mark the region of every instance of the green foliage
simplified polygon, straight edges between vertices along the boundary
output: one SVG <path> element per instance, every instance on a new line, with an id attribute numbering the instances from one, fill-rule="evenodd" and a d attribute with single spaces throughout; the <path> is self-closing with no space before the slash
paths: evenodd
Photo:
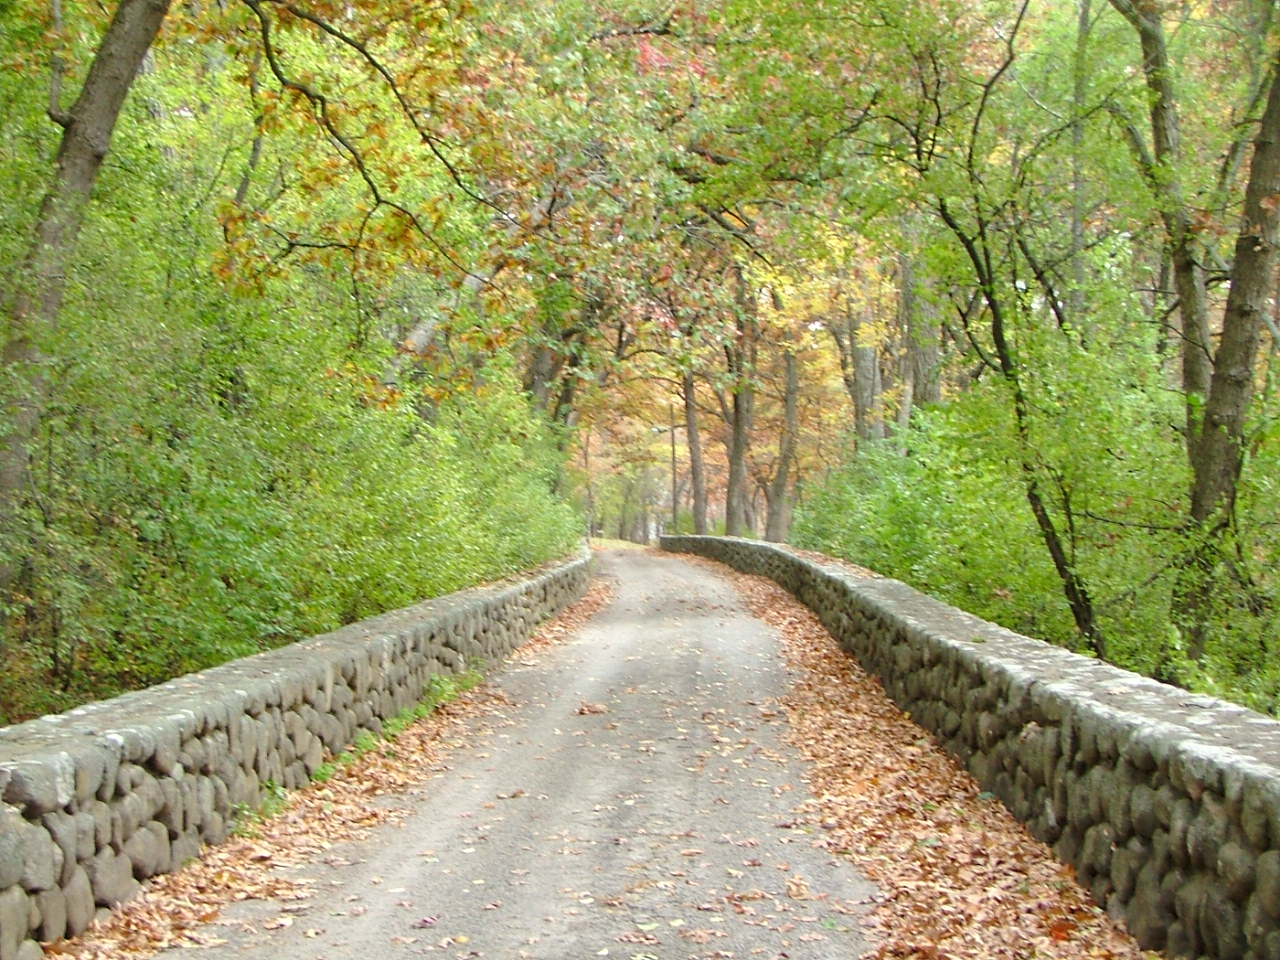
<path id="1" fill-rule="evenodd" d="M 1274 654 L 1280 646 L 1280 627 L 1272 602 L 1277 541 L 1273 524 L 1244 522 L 1235 562 L 1222 571 L 1214 601 L 1213 639 L 1202 663 L 1192 662 L 1170 616 L 1181 562 L 1192 552 L 1180 525 L 1180 503 L 1164 499 L 1164 492 L 1185 490 L 1186 469 L 1169 394 L 1126 378 L 1125 351 L 1118 345 L 1104 356 L 1079 353 L 1039 364 L 1041 401 L 1035 423 L 1037 450 L 1059 484 L 1050 501 L 1060 513 L 1067 493 L 1074 525 L 1065 531 L 1075 564 L 1092 592 L 1113 662 L 1129 669 L 1234 700 L 1267 712 L 1280 713 L 1280 675 Z M 812 491 L 796 517 L 795 543 L 850 559 L 1012 629 L 1075 649 L 1082 649 L 1058 581 L 1023 496 L 1022 478 L 1001 387 L 987 385 L 917 419 L 907 435 L 864 447 Z M 1242 518 L 1275 503 L 1268 471 L 1259 468 L 1248 490 Z"/>
<path id="2" fill-rule="evenodd" d="M 1008 464 L 985 457 L 973 443 L 975 432 L 940 415 L 911 434 L 911 455 L 902 457 L 891 442 L 871 444 L 814 490 L 797 515 L 792 535 L 796 544 L 850 559 L 1011 628 L 1062 641 L 1071 641 L 1071 620 L 1058 591 L 1055 576 L 1016 482 L 1010 482 Z"/>
<path id="3" fill-rule="evenodd" d="M 149 75 L 124 118 L 81 243 L 59 329 L 42 345 L 49 356 L 52 397 L 34 453 L 34 489 L 21 523 L 0 533 L 0 546 L 24 565 L 0 644 L 0 724 L 61 709 L 285 643 L 359 618 L 535 566 L 572 548 L 581 522 L 554 494 L 560 458 L 551 432 L 530 410 L 514 378 L 494 365 L 475 392 L 444 400 L 424 419 L 417 398 L 381 385 L 393 353 L 389 340 L 367 334 L 380 326 L 374 298 L 352 300 L 352 262 L 323 258 L 243 271 L 217 220 L 247 161 L 251 113 L 219 109 L 219 92 L 234 105 L 235 85 L 226 72 L 211 71 L 202 86 Z M 16 108 L 2 120 L 0 211 L 7 223 L 26 223 L 57 128 L 43 119 L 36 92 L 4 75 L 0 99 Z M 445 311 L 447 284 L 413 284 L 397 309 Z M 22 254 L 20 239 L 6 230 L 0 238 L 0 276 L 11 277 Z M 174 109 L 204 114 L 199 130 Z M 210 150 L 203 134 L 234 145 Z"/>
<path id="4" fill-rule="evenodd" d="M 271 302 L 230 300 L 205 284 L 196 303 L 92 304 L 111 313 L 115 322 L 98 324 L 96 349 L 78 351 L 61 379 L 55 415 L 47 418 L 38 472 L 41 511 L 29 516 L 29 536 L 37 543 L 11 637 L 24 669 L 10 675 L 51 679 L 51 698 L 25 708 L 44 709 L 147 684 L 535 565 L 570 548 L 579 520 L 553 497 L 554 447 L 508 384 L 445 406 L 432 427 L 401 402 L 382 406 L 371 372 L 381 358 L 350 356 L 340 331 L 303 314 L 283 325 Z M 10 689 L 4 698 L 12 720 L 22 693 Z M 163 326 L 140 319 L 157 313 L 169 318 Z M 146 268 L 140 263 L 118 267 L 137 273 Z"/>

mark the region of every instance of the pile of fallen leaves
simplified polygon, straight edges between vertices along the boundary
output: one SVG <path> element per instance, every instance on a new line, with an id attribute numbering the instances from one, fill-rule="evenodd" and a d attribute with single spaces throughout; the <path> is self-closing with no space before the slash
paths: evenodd
<path id="1" fill-rule="evenodd" d="M 207 927 L 227 904 L 250 899 L 283 900 L 286 919 L 290 904 L 310 897 L 310 881 L 290 879 L 286 868 L 324 859 L 334 845 L 361 838 L 375 825 L 396 820 L 406 812 L 388 801 L 417 787 L 443 767 L 451 750 L 466 744 L 465 731 L 472 718 L 510 706 L 503 696 L 486 685 L 461 694 L 389 741 L 381 741 L 349 763 L 337 767 L 333 777 L 290 794 L 283 809 L 275 815 L 245 824 L 245 834 L 203 850 L 201 858 L 179 871 L 151 879 L 139 897 L 94 923 L 82 936 L 47 946 L 46 955 L 92 960 L 138 960 L 175 945 L 198 946 L 216 942 L 216 928 Z M 518 654 L 524 659 L 571 634 L 611 600 L 612 583 L 598 577 L 582 599 L 542 626 Z"/>
<path id="2" fill-rule="evenodd" d="M 844 854 L 883 891 L 866 922 L 880 944 L 874 956 L 901 958 L 1140 958 L 1146 956 L 1075 881 L 1072 869 L 1056 861 L 1048 847 L 1032 838 L 1021 824 L 890 700 L 879 683 L 842 652 L 814 614 L 769 579 L 729 573 L 753 613 L 780 631 L 793 686 L 785 701 L 792 740 L 812 765 L 809 781 L 814 796 L 805 808 L 829 848 Z"/>

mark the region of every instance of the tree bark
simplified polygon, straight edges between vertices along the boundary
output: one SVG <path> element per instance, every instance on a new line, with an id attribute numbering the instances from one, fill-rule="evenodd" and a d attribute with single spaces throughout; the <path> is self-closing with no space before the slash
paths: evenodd
<path id="1" fill-rule="evenodd" d="M 1181 156 L 1180 121 L 1160 6 L 1126 0 L 1110 0 L 1112 6 L 1132 25 L 1138 35 L 1143 57 L 1144 78 L 1150 95 L 1150 115 L 1153 157 L 1143 162 L 1145 178 L 1161 199 L 1160 210 L 1169 242 L 1175 291 L 1178 297 L 1181 341 L 1182 386 L 1186 399 L 1185 412 L 1188 449 L 1200 428 L 1203 402 L 1209 391 L 1212 372 L 1212 347 L 1208 316 L 1209 310 L 1204 271 L 1199 262 L 1201 251 L 1193 233 L 1191 218 L 1179 176 Z"/>
<path id="2" fill-rule="evenodd" d="M 1191 520 L 1199 538 L 1191 566 L 1195 580 L 1183 598 L 1190 631 L 1188 653 L 1195 661 L 1204 658 L 1209 610 L 1222 532 L 1230 527 L 1245 455 L 1244 432 L 1255 387 L 1255 366 L 1267 309 L 1273 292 L 1280 199 L 1280 81 L 1273 79 L 1254 149 L 1244 203 L 1243 222 L 1235 246 L 1230 287 L 1201 426 L 1189 444 L 1192 469 Z"/>
<path id="3" fill-rule="evenodd" d="M 884 438 L 885 434 L 882 401 L 883 387 L 879 367 L 878 349 L 874 346 L 861 343 L 861 331 L 864 325 L 862 317 L 852 305 L 846 313 L 843 320 L 828 323 L 827 328 L 836 344 L 842 379 L 853 406 L 855 434 L 860 441 Z"/>
<path id="4" fill-rule="evenodd" d="M 1084 287 L 1086 274 L 1084 261 L 1086 204 L 1085 197 L 1087 183 L 1084 168 L 1085 118 L 1089 80 L 1091 68 L 1088 58 L 1089 39 L 1091 30 L 1091 0 L 1078 0 L 1076 40 L 1073 61 L 1073 75 L 1071 133 L 1071 285 L 1067 295 L 1067 315 L 1073 323 L 1081 324 L 1084 313 Z"/>
<path id="5" fill-rule="evenodd" d="M 756 306 L 748 287 L 744 271 L 740 266 L 735 268 L 737 311 L 735 342 L 724 345 L 732 387 L 729 422 L 730 430 L 726 500 L 726 535 L 743 536 L 751 530 L 750 491 L 748 487 L 747 455 L 754 409 L 754 377 L 756 353 Z"/>
<path id="6" fill-rule="evenodd" d="M 696 384 L 692 369 L 686 368 L 683 373 L 682 384 L 686 437 L 690 459 L 690 470 L 693 500 L 693 517 L 695 534 L 704 535 L 708 532 L 707 513 L 707 494 L 700 428 L 699 412 L 696 401 Z"/>
<path id="7" fill-rule="evenodd" d="M 865 441 L 883 439 L 886 434 L 883 412 L 883 385 L 880 371 L 878 349 L 874 344 L 865 343 L 863 334 L 864 318 L 854 310 L 849 317 L 852 360 L 854 380 L 855 427 L 858 438 Z"/>
<path id="8" fill-rule="evenodd" d="M 17 385 L 5 402 L 9 431 L 0 441 L 0 531 L 13 532 L 30 475 L 30 446 L 39 430 L 50 390 L 42 344 L 56 328 L 65 293 L 67 274 L 91 197 L 125 99 L 168 12 L 170 0 L 121 0 L 94 56 L 79 96 L 66 114 L 54 103 L 49 114 L 63 129 L 51 183 L 41 203 L 32 242 L 19 273 L 20 278 L 9 307 L 10 329 L 0 353 L 4 373 Z M 10 588 L 19 570 L 18 560 L 9 555 L 0 560 L 0 591 Z"/>
<path id="9" fill-rule="evenodd" d="M 908 252 L 899 255 L 899 327 L 905 338 L 905 348 L 901 362 L 902 392 L 898 418 L 899 430 L 904 431 L 909 425 L 913 410 L 918 407 L 936 404 L 941 401 L 939 325 L 933 307 L 919 297 L 915 260 Z"/>
<path id="10" fill-rule="evenodd" d="M 766 489 L 767 512 L 765 538 L 769 542 L 785 542 L 788 538 L 792 512 L 791 483 L 792 467 L 795 459 L 799 425 L 798 406 L 799 380 L 794 331 L 788 330 L 784 359 L 785 380 L 784 393 L 784 419 L 777 464 L 773 475 Z"/>
<path id="11" fill-rule="evenodd" d="M 1255 145 L 1245 197 L 1242 226 L 1236 242 L 1230 286 L 1200 433 L 1192 443 L 1191 456 L 1195 478 L 1192 499 L 1192 520 L 1203 525 L 1219 515 L 1224 521 L 1233 509 L 1243 460 L 1243 431 L 1254 389 L 1255 365 L 1269 299 L 1273 292 L 1280 199 L 1280 82 L 1273 80 Z"/>
<path id="12" fill-rule="evenodd" d="M 749 384 L 741 383 L 734 391 L 731 401 L 730 442 L 728 453 L 728 472 L 726 494 L 726 535 L 731 536 L 743 536 L 750 531 L 750 507 L 746 459 L 753 403 L 752 388 Z"/>

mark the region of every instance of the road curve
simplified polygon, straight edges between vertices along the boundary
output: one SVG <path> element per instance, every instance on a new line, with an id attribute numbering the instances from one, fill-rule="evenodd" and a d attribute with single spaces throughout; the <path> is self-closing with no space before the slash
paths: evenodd
<path id="1" fill-rule="evenodd" d="M 409 816 L 357 843 L 341 844 L 301 872 L 315 881 L 316 893 L 294 923 L 280 925 L 281 905 L 250 901 L 226 909 L 218 935 L 226 942 L 200 951 L 201 960 L 396 960 L 428 956 L 542 960 L 720 958 L 815 960 L 856 957 L 866 948 L 856 917 L 873 890 L 851 867 L 813 844 L 812 828 L 796 820 L 795 808 L 806 798 L 803 763 L 781 740 L 786 721 L 775 701 L 787 680 L 772 630 L 745 612 L 730 585 L 701 563 L 648 551 L 613 550 L 600 553 L 600 574 L 617 580 L 615 599 L 574 637 L 529 659 L 517 656 L 491 680 L 512 703 L 506 715 L 477 721 L 468 745 L 415 796 Z"/>

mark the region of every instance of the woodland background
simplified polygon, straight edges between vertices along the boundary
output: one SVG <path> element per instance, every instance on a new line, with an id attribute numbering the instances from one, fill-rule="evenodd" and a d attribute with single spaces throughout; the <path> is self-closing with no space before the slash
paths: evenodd
<path id="1" fill-rule="evenodd" d="M 1008 626 L 1160 678 L 1280 714 L 1276 563 L 1280 539 L 1280 413 L 1275 245 L 1280 192 L 1280 88 L 1276 87 L 1277 11 L 1273 0 L 1008 2 L 1004 0 L 723 0 L 529 3 L 522 0 L 123 0 L 106 5 L 0 0 L 0 610 L 0 723 L 62 709 L 547 561 L 590 533 L 644 540 L 659 529 L 766 536 L 850 558 Z"/>

